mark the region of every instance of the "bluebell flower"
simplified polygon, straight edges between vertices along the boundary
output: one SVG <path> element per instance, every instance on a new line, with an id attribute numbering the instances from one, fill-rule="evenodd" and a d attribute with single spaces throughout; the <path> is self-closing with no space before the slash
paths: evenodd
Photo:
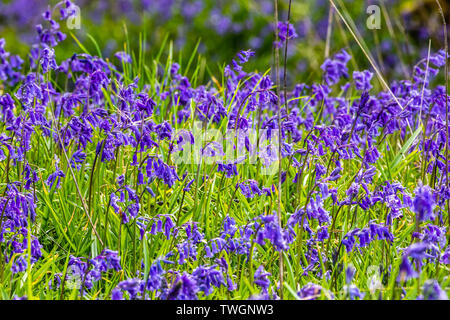
<path id="1" fill-rule="evenodd" d="M 220 163 L 219 162 L 217 171 L 220 172 L 225 172 L 227 178 L 231 178 L 234 175 L 238 175 L 236 164 L 222 164 Z"/>
<path id="2" fill-rule="evenodd" d="M 441 288 L 437 280 L 431 279 L 427 280 L 426 280 L 423 286 L 423 298 L 426 300 L 448 300 L 448 297 L 446 291 Z"/>
<path id="3" fill-rule="evenodd" d="M 204 292 L 206 296 L 210 295 L 213 291 L 213 286 L 219 288 L 226 285 L 222 272 L 216 269 L 216 265 L 212 265 L 214 266 L 206 267 L 200 266 L 196 268 L 192 274 L 193 278 L 194 276 L 199 290 Z"/>
<path id="4" fill-rule="evenodd" d="M 433 212 L 435 205 L 435 200 L 432 191 L 430 187 L 425 185 L 419 185 L 415 191 L 415 196 L 413 200 L 413 209 L 417 216 L 418 221 L 434 220 L 435 216 Z"/>
<path id="5" fill-rule="evenodd" d="M 55 56 L 54 49 L 52 48 L 46 47 L 42 50 L 40 62 L 43 70 L 43 73 L 47 73 L 49 69 L 57 69 L 58 67 L 55 60 Z"/>
<path id="6" fill-rule="evenodd" d="M 173 229 L 175 225 L 170 217 L 171 216 L 167 216 L 164 225 L 164 233 L 167 239 L 170 239 L 170 237 L 172 233 L 172 229 Z"/>
<path id="7" fill-rule="evenodd" d="M 113 55 L 120 61 L 124 63 L 126 63 L 131 64 L 132 62 L 131 56 L 125 52 L 121 51 L 119 52 L 117 52 Z"/>
<path id="8" fill-rule="evenodd" d="M 111 296 L 111 300 L 123 300 L 124 298 L 123 299 L 123 294 L 121 290 L 117 288 L 114 288 L 112 291 Z"/>
<path id="9" fill-rule="evenodd" d="M 353 279 L 356 272 L 356 269 L 351 265 L 347 267 L 345 271 L 345 280 L 347 285 L 351 283 Z"/>
<path id="10" fill-rule="evenodd" d="M 446 264 L 450 264 L 450 244 L 446 249 L 442 255 L 441 259 L 442 263 Z"/>
<path id="11" fill-rule="evenodd" d="M 237 55 L 238 60 L 239 58 L 239 63 L 243 64 L 247 62 L 248 62 L 249 58 L 255 55 L 255 54 L 256 53 L 249 49 L 250 50 L 244 50 L 240 51 Z"/>
<path id="12" fill-rule="evenodd" d="M 14 261 L 11 266 L 11 272 L 14 274 L 26 271 L 28 263 L 27 262 L 26 257 L 22 256 L 18 256 Z"/>
<path id="13" fill-rule="evenodd" d="M 65 173 L 61 170 L 60 170 L 58 165 L 59 161 L 60 160 L 56 158 L 56 162 L 55 165 L 56 171 L 49 175 L 48 179 L 47 177 L 46 183 L 49 187 L 51 190 L 56 180 L 56 188 L 59 189 L 60 187 L 60 180 L 65 177 Z"/>
<path id="14" fill-rule="evenodd" d="M 270 281 L 267 277 L 271 275 L 271 273 L 265 271 L 263 264 L 262 266 L 261 264 L 255 272 L 254 277 L 254 281 L 256 285 L 260 286 L 263 290 L 267 290 L 268 289 L 270 285 Z"/>
<path id="15" fill-rule="evenodd" d="M 356 241 L 355 238 L 355 236 L 359 231 L 361 229 L 357 228 L 347 233 L 344 237 L 342 241 L 342 245 L 343 243 L 345 247 L 347 252 L 351 252 L 352 251 Z"/>
<path id="16" fill-rule="evenodd" d="M 130 299 L 132 300 L 136 299 L 138 294 L 140 291 L 141 280 L 133 278 L 134 279 L 130 279 L 122 281 L 118 284 L 116 288 L 125 291 L 129 294 Z M 120 295 L 116 292 L 115 291 L 114 297 L 116 298 L 120 298 Z"/>
<path id="17" fill-rule="evenodd" d="M 169 290 L 167 294 L 167 300 L 197 300 L 197 293 L 199 289 L 196 282 L 194 278 L 185 272 L 182 276 L 178 276 L 173 286 Z"/>
<path id="18" fill-rule="evenodd" d="M 279 21 L 277 26 L 278 30 L 278 36 L 280 40 L 277 42 L 275 42 L 275 47 L 280 48 L 284 42 L 288 39 L 293 39 L 298 37 L 298 34 L 297 34 L 293 25 L 287 22 L 283 22 Z"/>
<path id="19" fill-rule="evenodd" d="M 412 278 L 417 278 L 418 274 L 413 268 L 409 260 L 407 255 L 403 255 L 401 264 L 400 264 L 398 277 L 397 278 L 397 282 L 404 282 Z"/>
<path id="20" fill-rule="evenodd" d="M 332 85 L 338 82 L 342 76 L 343 77 L 348 78 L 348 73 L 347 64 L 351 57 L 345 50 L 338 53 L 331 59 L 326 59 L 325 61 L 321 66 L 321 68 L 324 72 L 324 76 L 325 80 L 328 85 Z"/>
<path id="21" fill-rule="evenodd" d="M 317 240 L 320 241 L 324 241 L 324 240 L 329 238 L 328 227 L 326 226 L 321 226 L 317 232 Z"/>
<path id="22" fill-rule="evenodd" d="M 418 242 L 420 243 L 415 243 L 411 245 L 405 250 L 405 254 L 417 260 L 420 260 L 429 258 L 433 258 L 427 251 L 430 247 L 428 243 L 422 242 Z"/>
<path id="23" fill-rule="evenodd" d="M 86 158 L 86 154 L 82 151 L 81 150 L 77 150 L 72 156 L 71 161 L 70 160 L 72 168 L 76 168 L 78 171 L 81 167 L 80 163 L 83 163 Z"/>
<path id="24" fill-rule="evenodd" d="M 346 285 L 344 286 L 344 290 L 351 300 L 359 299 L 363 299 L 365 295 L 365 294 L 360 291 L 355 285 L 351 284 L 350 285 Z"/>
<path id="25" fill-rule="evenodd" d="M 353 78 L 355 81 L 355 85 L 357 90 L 365 91 L 369 91 L 372 87 L 370 83 L 371 80 L 373 76 L 373 73 L 367 70 L 361 71 L 363 72 L 355 71 L 353 74 Z"/>
<path id="26" fill-rule="evenodd" d="M 300 289 L 297 294 L 301 299 L 306 300 L 315 300 L 321 297 L 324 292 L 324 289 L 319 285 L 309 282 L 309 283 Z"/>
<path id="27" fill-rule="evenodd" d="M 350 187 L 347 191 L 346 193 L 348 197 L 349 202 L 350 201 L 357 196 L 359 192 L 360 186 L 358 183 L 353 182 Z"/>

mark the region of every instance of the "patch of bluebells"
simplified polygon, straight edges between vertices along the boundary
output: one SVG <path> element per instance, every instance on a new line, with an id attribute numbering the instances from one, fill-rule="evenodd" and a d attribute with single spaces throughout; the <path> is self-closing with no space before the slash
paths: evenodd
<path id="1" fill-rule="evenodd" d="M 261 292 L 252 298 L 275 299 L 273 276 L 259 260 L 261 249 L 288 253 L 302 235 L 301 275 L 327 279 L 331 277 L 329 266 L 344 249 L 348 256 L 358 253 L 369 254 L 373 241 L 383 241 L 389 250 L 398 249 L 396 228 L 415 214 L 416 228 L 412 235 L 414 242 L 399 252 L 400 260 L 397 281 L 401 284 L 418 276 L 426 264 L 449 263 L 449 248 L 441 209 L 450 196 L 445 175 L 445 111 L 444 86 L 430 87 L 423 71 L 423 61 L 418 64 L 412 79 L 391 83 L 391 89 L 401 105 L 396 104 L 388 92 L 370 93 L 373 74 L 367 70 L 353 72 L 353 81 L 359 96 L 352 100 L 336 93 L 339 83 L 343 92 L 350 90 L 348 63 L 351 57 L 344 49 L 322 63 L 324 83 L 296 84 L 293 91 L 277 97 L 271 77 L 245 71 L 245 64 L 256 54 L 251 50 L 240 51 L 224 71 L 224 85 L 220 92 L 212 86 L 193 87 L 189 79 L 180 73 L 180 66 L 174 63 L 170 66 L 165 84 L 145 85 L 142 79 L 125 80 L 110 62 L 88 54 L 77 54 L 57 64 L 54 48 L 64 37 L 49 10 L 43 16 L 48 27 L 38 27 L 39 41 L 30 53 L 31 62 L 30 73 L 23 74 L 21 59 L 6 53 L 4 40 L 0 40 L 0 77 L 9 92 L 0 95 L 0 115 L 5 129 L 0 135 L 0 160 L 18 172 L 17 181 L 7 181 L 0 202 L 1 222 L 0 241 L 5 263 L 11 262 L 12 274 L 22 274 L 42 257 L 42 235 L 32 234 L 36 226 L 36 207 L 43 204 L 35 191 L 38 180 L 43 179 L 50 195 L 67 183 L 69 170 L 74 169 L 81 175 L 84 167 L 94 168 L 91 155 L 105 166 L 126 162 L 128 170 L 117 175 L 116 190 L 108 190 L 107 213 L 116 215 L 127 230 L 135 221 L 140 241 L 168 243 L 167 249 L 161 257 L 154 259 L 129 278 L 118 282 L 111 294 L 111 299 L 198 299 L 225 288 L 230 292 L 239 288 L 233 269 L 236 255 L 258 264 L 252 279 Z M 292 166 L 281 172 L 282 186 L 303 184 L 307 175 L 309 185 L 304 200 L 281 224 L 276 213 L 257 213 L 238 219 L 231 210 L 223 218 L 221 225 L 206 235 L 198 221 L 182 222 L 175 212 L 147 212 L 147 197 L 153 201 L 159 198 L 154 191 L 163 188 L 169 194 L 181 189 L 190 199 L 198 185 L 212 178 L 205 175 L 200 182 L 179 175 L 179 168 L 169 157 L 187 144 L 198 144 L 192 132 L 186 130 L 185 135 L 175 135 L 175 129 L 194 121 L 225 127 L 240 134 L 261 128 L 266 129 L 265 143 L 275 138 L 275 130 L 281 130 L 282 143 L 281 156 Z M 418 182 L 412 193 L 398 181 L 384 181 L 379 166 L 391 146 L 383 143 L 385 137 L 398 133 L 403 139 L 421 124 L 425 133 L 405 152 L 422 151 L 428 165 L 425 173 L 436 178 L 433 187 Z M 119 273 L 122 269 L 118 252 L 106 249 L 94 258 L 70 257 L 66 279 L 56 273 L 48 286 L 54 291 L 64 280 L 79 285 L 80 292 L 88 291 L 110 273 Z M 212 143 L 199 146 L 203 157 L 220 156 L 214 163 L 221 178 L 253 206 L 259 201 L 268 203 L 275 200 L 275 185 L 266 186 L 250 177 L 243 177 L 244 170 L 239 170 L 247 155 L 229 162 L 222 161 L 220 147 Z M 68 157 L 61 160 L 56 156 L 49 169 L 37 168 L 28 156 L 38 134 Z M 309 283 L 296 292 L 300 299 L 335 298 L 332 294 L 317 284 Z M 354 271 L 349 270 L 343 291 L 351 299 L 363 299 L 364 295 L 353 282 Z M 421 297 L 427 299 L 447 297 L 438 282 L 426 282 Z M 341 211 L 357 221 L 349 220 L 341 241 L 335 244 L 336 218 Z M 445 62 L 445 54 L 440 51 L 429 58 L 433 66 L 429 76 L 433 78 Z M 278 25 L 281 42 L 297 35 L 292 25 L 282 22 Z M 245 136 L 238 135 L 234 149 L 252 151 L 257 147 Z M 53 74 L 70 79 L 72 85 L 64 92 L 48 78 Z M 58 4 L 63 20 L 73 14 L 69 1 Z M 267 151 L 261 165 L 267 166 L 278 160 L 278 153 Z M 177 109 L 162 122 L 163 103 Z M 129 53 L 119 51 L 115 56 L 123 63 L 132 63 Z M 346 169 L 349 163 L 357 164 L 358 170 L 350 181 Z M 323 107 L 323 122 L 316 123 L 314 115 Z M 281 127 L 274 115 L 277 110 L 281 104 Z M 334 256 L 319 248 L 331 244 Z M 123 151 L 130 151 L 130 159 L 122 159 Z M 169 155 L 160 151 L 167 145 Z M 309 106 L 302 109 L 299 101 Z M 186 268 L 195 261 L 195 268 Z M 368 217 L 362 224 L 360 216 Z"/>
<path id="2" fill-rule="evenodd" d="M 77 257 L 71 256 L 68 263 L 64 281 L 70 289 L 76 288 L 83 292 L 92 289 L 94 284 L 99 281 L 110 272 L 117 272 L 122 270 L 120 259 L 117 252 L 108 249 L 104 249 L 101 254 L 91 259 L 86 259 L 82 257 Z M 49 288 L 52 290 L 56 290 L 60 287 L 63 280 L 61 273 L 56 273 L 53 278 L 49 282 Z"/>
<path id="3" fill-rule="evenodd" d="M 136 300 L 156 298 L 171 300 L 194 300 L 198 299 L 200 292 L 206 296 L 210 295 L 216 288 L 226 287 L 232 291 L 235 287 L 230 278 L 227 281 L 221 266 L 216 265 L 206 266 L 202 265 L 194 269 L 192 273 L 185 272 L 169 271 L 164 270 L 162 266 L 161 260 L 156 260 L 150 267 L 145 281 L 139 278 L 134 278 L 122 281 L 112 290 L 112 300 L 119 300 L 127 299 Z M 168 282 L 166 277 L 167 273 L 171 275 L 172 281 Z"/>

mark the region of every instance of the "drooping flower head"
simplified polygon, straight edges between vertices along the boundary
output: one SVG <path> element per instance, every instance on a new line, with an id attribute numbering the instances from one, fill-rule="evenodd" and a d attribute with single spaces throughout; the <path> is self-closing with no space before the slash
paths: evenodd
<path id="1" fill-rule="evenodd" d="M 423 221 L 432 220 L 436 218 L 433 212 L 435 205 L 435 200 L 432 191 L 430 187 L 426 185 L 420 185 L 415 191 L 415 196 L 413 200 L 413 209 L 416 214 L 417 219 L 421 222 Z"/>
<path id="2" fill-rule="evenodd" d="M 353 74 L 353 78 L 355 81 L 355 86 L 357 90 L 366 91 L 371 90 L 372 86 L 370 82 L 373 76 L 373 73 L 367 70 L 361 71 L 363 72 L 355 71 Z"/>
<path id="3" fill-rule="evenodd" d="M 270 280 L 268 278 L 271 274 L 268 272 L 266 272 L 263 266 L 264 265 L 260 265 L 256 271 L 254 275 L 254 281 L 256 285 L 260 286 L 263 290 L 267 290 L 268 289 L 270 284 Z"/>
<path id="4" fill-rule="evenodd" d="M 120 61 L 124 63 L 132 63 L 132 60 L 130 55 L 125 52 L 121 51 L 114 54 L 114 56 Z"/>
<path id="5" fill-rule="evenodd" d="M 321 68 L 324 72 L 324 79 L 328 85 L 332 85 L 338 82 L 342 76 L 343 77 L 348 78 L 348 71 L 347 64 L 351 57 L 345 50 L 338 53 L 332 58 L 326 59 L 324 63 L 322 64 Z"/>
<path id="6" fill-rule="evenodd" d="M 423 290 L 423 298 L 427 300 L 448 300 L 448 297 L 446 291 L 442 289 L 437 281 L 433 279 L 429 279 L 424 283 Z"/>
<path id="7" fill-rule="evenodd" d="M 293 25 L 287 22 L 283 22 L 279 21 L 277 26 L 278 30 L 278 33 L 279 41 L 278 41 L 274 43 L 275 47 L 280 48 L 287 39 L 290 40 L 298 37 L 298 34 L 297 34 Z"/>

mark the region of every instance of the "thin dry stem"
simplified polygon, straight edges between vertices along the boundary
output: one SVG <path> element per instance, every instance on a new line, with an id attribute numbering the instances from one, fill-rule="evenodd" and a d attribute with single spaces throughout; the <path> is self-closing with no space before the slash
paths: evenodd
<path id="1" fill-rule="evenodd" d="M 275 46 L 275 61 L 276 81 L 277 103 L 278 133 L 279 137 L 278 146 L 278 161 L 279 165 L 278 170 L 278 205 L 277 210 L 278 222 L 281 228 L 282 227 L 281 210 L 281 186 L 282 170 L 281 147 L 281 114 L 280 91 L 280 86 L 279 63 L 279 51 L 277 46 Z M 283 254 L 280 250 L 279 266 L 280 272 L 280 299 L 283 299 L 283 275 L 284 271 L 283 260 Z M 274 0 L 274 8 L 275 30 L 275 42 L 278 42 L 279 37 L 278 32 L 278 1 Z"/>

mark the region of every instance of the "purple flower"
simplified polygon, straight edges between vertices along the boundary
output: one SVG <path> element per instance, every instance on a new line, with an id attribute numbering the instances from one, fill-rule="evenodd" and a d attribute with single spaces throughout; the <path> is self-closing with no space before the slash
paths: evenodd
<path id="1" fill-rule="evenodd" d="M 425 281 L 423 288 L 423 298 L 427 300 L 448 300 L 448 297 L 446 291 L 441 288 L 437 280 L 432 279 Z"/>
<path id="2" fill-rule="evenodd" d="M 65 175 L 63 171 L 59 169 L 58 165 L 59 161 L 60 160 L 57 160 L 55 165 L 56 169 L 56 171 L 49 175 L 49 176 L 46 181 L 46 183 L 49 187 L 51 190 L 56 180 L 56 188 L 59 189 L 60 187 L 60 179 L 65 177 Z"/>
<path id="3" fill-rule="evenodd" d="M 120 258 L 117 253 L 118 252 L 107 249 L 105 249 L 101 254 L 93 259 L 92 262 L 96 269 L 100 272 L 106 272 L 109 270 L 113 270 L 118 271 L 122 270 L 122 268 L 120 264 Z"/>
<path id="4" fill-rule="evenodd" d="M 191 186 L 193 183 L 195 179 L 193 179 L 189 181 L 183 189 L 183 191 L 188 192 L 191 190 Z"/>
<path id="5" fill-rule="evenodd" d="M 22 256 L 21 256 L 17 258 L 16 258 L 13 263 L 11 267 L 11 272 L 14 274 L 26 271 L 27 267 L 27 262 L 26 257 Z"/>
<path id="6" fill-rule="evenodd" d="M 358 183 L 353 182 L 350 187 L 347 191 L 346 193 L 350 201 L 357 196 L 359 192 L 360 186 Z"/>
<path id="7" fill-rule="evenodd" d="M 220 163 L 219 162 L 217 171 L 220 172 L 225 172 L 227 178 L 231 178 L 234 175 L 238 175 L 236 164 L 224 164 Z"/>
<path id="8" fill-rule="evenodd" d="M 417 260 L 420 260 L 429 258 L 433 258 L 427 251 L 430 247 L 428 243 L 423 242 L 419 242 L 421 243 L 415 243 L 408 247 L 405 251 L 405 255 L 409 256 Z"/>
<path id="9" fill-rule="evenodd" d="M 61 282 L 62 273 L 55 273 L 53 277 L 54 278 L 50 280 L 48 284 L 50 289 L 53 290 L 59 289 Z"/>
<path id="10" fill-rule="evenodd" d="M 435 66 L 440 67 L 444 66 L 446 62 L 445 55 L 446 57 L 445 51 L 442 49 L 437 52 L 437 53 L 430 56 L 430 60 L 429 61 L 435 65 Z M 448 58 L 448 55 L 447 56 Z"/>
<path id="11" fill-rule="evenodd" d="M 275 42 L 275 46 L 279 48 L 283 45 L 281 44 L 287 40 L 285 39 L 293 39 L 298 37 L 298 34 L 297 34 L 293 25 L 287 22 L 278 22 L 277 29 L 278 27 L 278 36 L 280 40 L 281 41 Z"/>
<path id="12" fill-rule="evenodd" d="M 328 85 L 332 85 L 338 82 L 342 76 L 343 77 L 348 78 L 348 73 L 347 64 L 351 57 L 345 50 L 338 53 L 331 59 L 326 59 L 324 63 L 322 64 L 321 68 L 324 72 L 324 79 Z"/>
<path id="13" fill-rule="evenodd" d="M 442 263 L 446 264 L 450 264 L 450 246 L 448 246 L 442 255 L 441 259 Z"/>
<path id="14" fill-rule="evenodd" d="M 194 278 L 185 272 L 182 276 L 178 276 L 173 286 L 169 290 L 167 294 L 167 300 L 197 300 L 197 293 L 199 289 L 196 282 Z"/>
<path id="15" fill-rule="evenodd" d="M 326 226 L 321 226 L 317 232 L 317 240 L 320 241 L 324 241 L 324 240 L 329 238 L 328 227 Z"/>
<path id="16" fill-rule="evenodd" d="M 348 285 L 344 286 L 344 290 L 351 300 L 355 300 L 356 298 L 360 299 L 363 299 L 365 295 L 364 293 L 360 292 L 360 291 L 356 286 L 352 284 L 353 285 Z"/>
<path id="17" fill-rule="evenodd" d="M 136 298 L 140 288 L 141 280 L 137 279 L 129 279 L 127 280 L 121 281 L 116 288 L 117 289 L 128 292 L 130 299 L 133 300 Z M 115 299 L 116 298 L 120 298 L 120 296 L 117 292 L 117 290 L 114 294 Z"/>
<path id="18" fill-rule="evenodd" d="M 213 286 L 219 288 L 222 286 L 226 286 L 226 284 L 221 271 L 216 269 L 216 265 L 209 267 L 200 266 L 196 268 L 192 274 L 193 277 L 195 277 L 197 286 L 200 291 L 203 291 L 206 296 L 210 295 L 213 291 Z"/>
<path id="19" fill-rule="evenodd" d="M 241 74 L 241 73 L 245 75 L 242 70 L 242 64 L 248 62 L 249 58 L 253 56 L 254 56 L 254 52 L 250 50 L 245 50 L 247 51 L 240 51 L 237 55 L 237 62 L 234 58 L 231 63 L 232 67 L 232 69 L 228 64 L 225 68 L 225 70 L 224 75 L 230 77 L 234 80 L 236 78 L 236 74 L 234 72 Z"/>
<path id="20" fill-rule="evenodd" d="M 117 52 L 113 55 L 120 61 L 124 63 L 127 63 L 131 64 L 132 62 L 131 56 L 125 52 L 121 51 L 119 52 Z"/>
<path id="21" fill-rule="evenodd" d="M 300 290 L 297 294 L 301 299 L 308 300 L 315 300 L 321 297 L 324 290 L 321 286 L 310 282 L 306 285 L 300 289 Z"/>
<path id="22" fill-rule="evenodd" d="M 119 175 L 117 178 L 117 182 L 120 187 L 122 187 L 124 184 L 125 179 L 124 175 Z"/>
<path id="23" fill-rule="evenodd" d="M 170 70 L 170 74 L 173 76 L 177 76 L 178 74 L 178 70 L 179 72 L 180 67 L 178 63 L 173 63 L 171 66 Z"/>
<path id="24" fill-rule="evenodd" d="M 415 278 L 418 276 L 417 272 L 414 270 L 406 254 L 402 257 L 402 261 L 399 268 L 399 274 L 397 278 L 397 282 L 404 282 L 408 280 L 408 279 Z"/>
<path id="25" fill-rule="evenodd" d="M 267 277 L 271 275 L 271 273 L 265 271 L 263 265 L 262 266 L 261 264 L 255 272 L 254 277 L 254 281 L 256 285 L 260 286 L 263 290 L 267 291 L 267 290 L 270 285 L 270 281 Z"/>
<path id="26" fill-rule="evenodd" d="M 363 72 L 355 71 L 353 74 L 353 78 L 355 81 L 355 85 L 357 90 L 366 91 L 371 90 L 372 86 L 370 82 L 373 76 L 373 73 L 367 70 L 361 71 Z"/>
<path id="27" fill-rule="evenodd" d="M 43 73 L 47 73 L 49 69 L 57 69 L 58 67 L 55 60 L 55 56 L 54 49 L 49 47 L 45 47 L 42 51 L 40 62 L 41 65 L 43 70 Z"/>
<path id="28" fill-rule="evenodd" d="M 356 272 L 356 270 L 353 266 L 349 266 L 346 268 L 345 275 L 346 283 L 349 284 L 351 283 L 353 279 Z"/>
<path id="29" fill-rule="evenodd" d="M 166 164 L 160 159 L 149 158 L 147 161 L 146 171 L 147 177 L 151 179 L 155 177 L 160 179 L 171 188 L 179 178 L 174 167 L 170 166 Z"/>
<path id="30" fill-rule="evenodd" d="M 237 56 L 238 59 L 240 64 L 244 64 L 244 63 L 248 62 L 249 58 L 255 55 L 255 54 L 256 53 L 249 49 L 250 50 L 243 50 L 238 53 Z"/>
<path id="31" fill-rule="evenodd" d="M 432 191 L 430 187 L 426 185 L 419 185 L 415 192 L 415 196 L 413 200 L 413 209 L 416 214 L 418 221 L 423 222 L 421 221 L 433 220 L 436 218 L 433 212 L 435 205 L 435 200 Z"/>
<path id="32" fill-rule="evenodd" d="M 164 233 L 167 239 L 170 239 L 170 235 L 172 234 L 172 230 L 174 227 L 175 226 L 171 218 L 169 217 L 167 217 L 164 224 Z"/>
<path id="33" fill-rule="evenodd" d="M 346 251 L 349 252 L 351 252 L 352 251 L 356 241 L 355 238 L 355 236 L 359 231 L 361 229 L 357 228 L 347 233 L 344 237 L 342 241 L 342 244 L 346 247 Z"/>
<path id="34" fill-rule="evenodd" d="M 111 299 L 114 300 L 123 300 L 124 298 L 123 299 L 123 294 L 121 290 L 117 288 L 115 288 L 112 290 Z"/>
<path id="35" fill-rule="evenodd" d="M 78 171 L 81 167 L 82 166 L 78 164 L 83 163 L 86 158 L 86 154 L 82 151 L 81 150 L 77 150 L 72 156 L 71 161 L 70 160 L 72 168 L 76 168 Z"/>

